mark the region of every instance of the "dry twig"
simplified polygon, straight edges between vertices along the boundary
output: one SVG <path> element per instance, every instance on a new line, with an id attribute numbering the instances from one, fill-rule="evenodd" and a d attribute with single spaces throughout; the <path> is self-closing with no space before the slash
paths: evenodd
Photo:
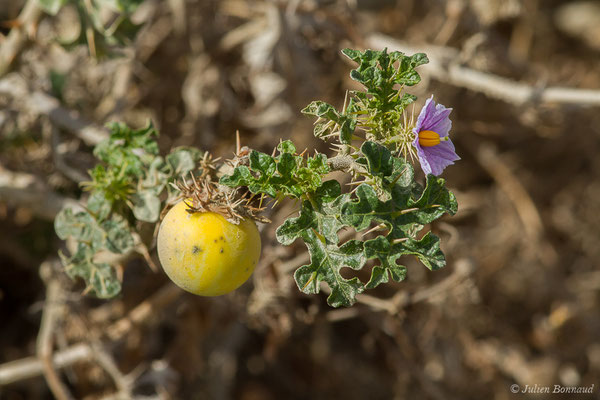
<path id="1" fill-rule="evenodd" d="M 184 292 L 173 284 L 167 284 L 129 312 L 127 316 L 123 317 L 107 328 L 105 334 L 113 342 L 119 340 L 135 325 L 141 324 L 153 315 L 176 300 Z M 79 343 L 71 346 L 67 349 L 50 354 L 51 365 L 54 370 L 64 368 L 81 361 L 88 361 L 95 358 L 112 377 L 120 390 L 129 387 L 132 383 L 127 381 L 128 377 L 121 379 L 122 375 L 118 375 L 114 369 L 115 365 L 100 348 L 88 343 Z M 27 357 L 0 365 L 0 386 L 16 382 L 38 376 L 43 373 L 47 367 L 42 360 L 37 357 Z M 45 346 L 47 346 L 48 327 L 50 323 L 46 321 L 43 335 Z M 43 348 L 44 354 L 48 354 L 46 348 Z"/>
<path id="2" fill-rule="evenodd" d="M 28 379 L 41 375 L 44 368 L 43 363 L 37 356 L 32 356 L 8 362 L 0 365 L 0 386 L 2 386 Z M 69 347 L 64 350 L 52 353 L 52 363 L 55 369 L 61 369 L 72 365 L 78 362 L 91 359 L 93 353 L 91 347 L 86 343 L 79 343 Z"/>
<path id="3" fill-rule="evenodd" d="M 32 210 L 39 217 L 49 221 L 53 221 L 55 216 L 64 206 L 69 205 L 75 208 L 79 207 L 77 201 L 63 197 L 53 192 L 42 179 L 30 174 L 9 171 L 5 169 L 0 165 L 0 201 L 14 206 L 25 207 Z"/>
<path id="4" fill-rule="evenodd" d="M 0 45 L 0 77 L 7 73 L 12 63 L 21 52 L 22 49 L 27 42 L 29 34 L 34 30 L 41 15 L 42 11 L 38 4 L 38 0 L 28 0 L 18 17 L 18 25 L 11 30 L 8 36 Z"/>
<path id="5" fill-rule="evenodd" d="M 40 267 L 40 273 L 46 282 L 46 299 L 37 341 L 37 356 L 41 360 L 43 373 L 49 387 L 54 396 L 59 400 L 68 400 L 73 398 L 61 381 L 52 362 L 53 346 L 53 334 L 60 316 L 62 291 L 60 281 L 51 276 L 59 260 L 52 261 L 43 263 Z"/>

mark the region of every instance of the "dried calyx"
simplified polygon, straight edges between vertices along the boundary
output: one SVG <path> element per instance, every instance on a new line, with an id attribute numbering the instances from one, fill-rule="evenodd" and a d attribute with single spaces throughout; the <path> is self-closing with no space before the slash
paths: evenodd
<path id="1" fill-rule="evenodd" d="M 233 189 L 218 183 L 219 172 L 214 163 L 219 159 L 214 159 L 206 152 L 200 163 L 201 174 L 197 177 L 191 172 L 189 182 L 184 178 L 175 185 L 181 193 L 180 197 L 188 207 L 186 211 L 190 213 L 205 212 L 212 212 L 220 214 L 232 223 L 239 224 L 241 220 L 250 218 L 256 221 L 266 223 L 271 222 L 266 217 L 259 215 L 265 208 L 255 204 L 255 198 L 246 190 Z M 222 166 L 228 168 L 232 165 L 237 165 L 244 160 L 239 150 L 234 158 Z"/>

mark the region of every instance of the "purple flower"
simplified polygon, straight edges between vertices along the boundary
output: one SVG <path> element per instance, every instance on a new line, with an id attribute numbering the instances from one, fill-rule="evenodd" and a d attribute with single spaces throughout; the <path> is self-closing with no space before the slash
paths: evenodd
<path id="1" fill-rule="evenodd" d="M 413 130 L 415 137 L 412 144 L 416 149 L 417 153 L 422 168 L 426 175 L 430 173 L 439 176 L 445 168 L 461 158 L 456 154 L 455 148 L 448 136 L 452 123 L 448 116 L 452 110 L 434 102 L 432 95 L 426 102 L 419 115 L 415 126 Z"/>

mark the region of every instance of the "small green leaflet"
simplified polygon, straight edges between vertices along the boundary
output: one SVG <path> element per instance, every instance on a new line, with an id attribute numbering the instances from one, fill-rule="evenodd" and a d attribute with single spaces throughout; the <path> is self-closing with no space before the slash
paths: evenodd
<path id="1" fill-rule="evenodd" d="M 299 198 L 308 193 L 313 193 L 322 185 L 322 177 L 329 172 L 326 155 L 318 154 L 312 157 L 305 157 L 295 154 L 296 150 L 291 141 L 284 141 L 278 147 L 278 155 L 274 157 L 258 151 L 252 150 L 249 155 L 249 166 L 239 166 L 235 168 L 232 174 L 223 176 L 220 180 L 221 184 L 231 187 L 247 186 L 251 193 L 263 193 L 275 198 L 279 196 L 289 196 Z"/>
<path id="2" fill-rule="evenodd" d="M 350 144 L 357 125 L 357 119 L 354 113 L 357 109 L 352 100 L 344 112 L 340 113 L 331 105 L 322 101 L 313 101 L 301 111 L 303 114 L 316 116 L 319 120 L 315 123 L 314 132 L 315 137 L 324 138 L 339 133 L 339 142 L 345 144 Z"/>

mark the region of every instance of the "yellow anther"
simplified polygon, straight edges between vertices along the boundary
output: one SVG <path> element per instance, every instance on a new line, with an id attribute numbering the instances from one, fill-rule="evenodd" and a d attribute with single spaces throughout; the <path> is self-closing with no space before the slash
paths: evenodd
<path id="1" fill-rule="evenodd" d="M 436 145 L 440 143 L 441 140 L 439 134 L 433 131 L 427 130 L 423 131 L 420 131 L 418 135 L 419 139 L 419 144 L 422 146 L 427 147 L 431 147 Z"/>

